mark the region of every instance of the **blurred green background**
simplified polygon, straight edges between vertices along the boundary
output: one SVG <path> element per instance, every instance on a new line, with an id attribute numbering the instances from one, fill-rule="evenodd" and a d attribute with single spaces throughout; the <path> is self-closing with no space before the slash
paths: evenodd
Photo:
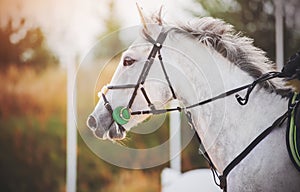
<path id="1" fill-rule="evenodd" d="M 50 32 L 30 18 L 20 12 L 16 18 L 13 14 L 1 15 L 0 36 L 0 127 L 0 191 L 65 191 L 66 178 L 66 78 L 67 70 L 64 58 L 67 54 L 77 57 L 84 57 L 78 51 L 63 53 L 56 47 L 52 45 Z M 268 56 L 275 61 L 275 35 L 274 2 L 270 0 L 192 0 L 185 4 L 178 2 L 184 12 L 192 16 L 202 16 L 209 15 L 221 18 L 232 24 L 246 35 L 255 39 L 254 44 L 266 51 Z M 90 151 L 79 135 L 78 140 L 78 153 L 77 191 L 160 191 L 160 172 L 168 163 L 154 168 L 143 170 L 130 170 L 114 166 L 104 161 Z M 296 0 L 284 1 L 285 19 L 284 35 L 285 49 L 285 60 L 300 48 L 300 2 Z M 105 10 L 107 16 L 102 18 L 100 13 L 97 17 L 102 24 L 103 30 L 93 38 L 94 41 L 98 40 L 122 27 L 122 20 L 117 13 L 116 4 L 126 4 L 126 1 L 118 1 L 108 0 L 101 4 L 100 10 Z M 198 143 L 194 137 L 182 154 L 182 167 L 184 171 L 207 166 L 203 159 L 198 153 Z M 152 134 L 144 140 L 142 136 L 132 139 L 136 146 L 148 147 L 168 137 L 168 122 L 166 121 L 158 134 Z M 121 39 L 115 39 L 115 41 L 108 44 L 99 52 L 108 54 L 117 47 Z M 0 4 L 3 10 L 11 4 L 22 7 L 22 1 L 8 1 Z M 106 54 L 98 54 L 98 58 L 105 58 Z M 61 33 L 62 38 L 67 38 L 66 33 Z M 183 129 L 188 129 L 187 125 L 183 124 Z M 157 3 L 157 8 L 163 3 Z M 80 10 L 71 10 L 80 13 Z"/>

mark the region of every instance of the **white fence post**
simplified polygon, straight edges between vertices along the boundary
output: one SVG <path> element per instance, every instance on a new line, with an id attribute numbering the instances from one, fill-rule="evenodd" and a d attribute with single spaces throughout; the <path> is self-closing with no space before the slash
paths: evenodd
<path id="1" fill-rule="evenodd" d="M 67 139 L 66 170 L 66 191 L 69 192 L 75 192 L 76 190 L 77 167 L 77 138 L 76 119 L 75 114 L 76 116 L 76 108 L 75 106 L 76 102 L 75 76 L 76 74 L 75 59 L 72 59 L 68 61 L 67 70 Z"/>

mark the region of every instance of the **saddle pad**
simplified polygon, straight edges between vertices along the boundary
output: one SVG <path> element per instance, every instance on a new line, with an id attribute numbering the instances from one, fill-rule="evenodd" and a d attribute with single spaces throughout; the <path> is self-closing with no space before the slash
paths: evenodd
<path id="1" fill-rule="evenodd" d="M 299 101 L 296 105 L 296 106 L 292 112 L 289 117 L 289 121 L 287 129 L 286 140 L 288 150 L 290 157 L 296 168 L 300 171 L 300 112 Z M 294 93 L 294 94 L 291 100 L 290 99 L 289 107 L 295 103 L 296 101 L 300 99 L 300 94 L 296 93 Z"/>

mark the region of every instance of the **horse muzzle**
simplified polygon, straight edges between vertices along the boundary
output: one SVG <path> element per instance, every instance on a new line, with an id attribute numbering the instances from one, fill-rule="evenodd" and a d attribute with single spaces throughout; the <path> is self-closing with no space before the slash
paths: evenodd
<path id="1" fill-rule="evenodd" d="M 105 139 L 116 140 L 121 140 L 125 138 L 126 134 L 126 129 L 122 126 L 125 125 L 130 119 L 130 115 L 131 117 L 129 110 L 125 107 L 118 107 L 113 110 L 111 109 L 110 105 L 108 106 L 103 107 L 103 101 L 100 101 L 97 105 L 94 111 L 88 116 L 86 124 L 94 134 L 96 137 L 105 140 Z M 106 109 L 109 107 L 110 110 Z"/>

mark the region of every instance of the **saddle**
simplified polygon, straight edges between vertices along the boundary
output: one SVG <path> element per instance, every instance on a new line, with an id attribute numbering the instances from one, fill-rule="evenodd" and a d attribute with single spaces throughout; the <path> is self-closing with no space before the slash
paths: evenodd
<path id="1" fill-rule="evenodd" d="M 299 172 L 300 170 L 300 106 L 299 108 L 300 93 L 294 93 L 294 94 L 290 100 L 289 107 L 296 105 L 292 111 L 289 115 L 289 119 L 287 128 L 286 137 L 286 141 L 287 147 L 289 154 L 291 160 Z"/>

